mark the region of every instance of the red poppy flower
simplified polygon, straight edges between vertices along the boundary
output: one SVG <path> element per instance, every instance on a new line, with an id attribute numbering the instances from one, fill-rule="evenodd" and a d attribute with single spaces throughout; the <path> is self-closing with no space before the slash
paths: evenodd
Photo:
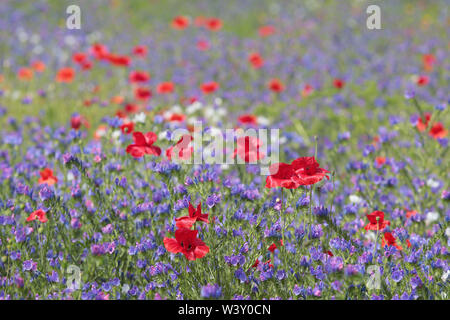
<path id="1" fill-rule="evenodd" d="M 47 168 L 43 169 L 45 170 L 40 171 L 40 173 L 39 184 L 46 184 L 50 186 L 54 185 L 58 180 L 54 175 L 53 177 L 53 172 L 51 169 Z"/>
<path id="2" fill-rule="evenodd" d="M 429 77 L 427 76 L 420 76 L 417 78 L 417 82 L 416 82 L 418 86 L 426 86 L 429 82 Z"/>
<path id="3" fill-rule="evenodd" d="M 33 221 L 37 219 L 42 223 L 46 223 L 48 220 L 46 216 L 46 214 L 42 209 L 38 209 L 30 214 L 26 221 L 29 222 Z"/>
<path id="4" fill-rule="evenodd" d="M 429 135 L 435 139 L 438 139 L 443 138 L 447 136 L 448 132 L 443 126 L 442 123 L 438 122 L 439 123 L 435 123 L 431 128 L 429 132 Z"/>
<path id="5" fill-rule="evenodd" d="M 383 248 L 385 245 L 390 246 L 395 246 L 398 250 L 402 250 L 402 247 L 396 243 L 396 239 L 390 232 L 386 232 L 385 234 L 384 232 L 384 236 L 381 244 Z"/>
<path id="6" fill-rule="evenodd" d="M 274 163 L 269 168 L 270 175 L 266 179 L 266 188 L 272 188 L 281 187 L 289 189 L 293 189 L 298 188 L 299 184 L 291 179 L 295 174 L 294 168 L 291 164 L 281 163 Z"/>
<path id="7" fill-rule="evenodd" d="M 254 268 L 258 268 L 257 267 L 259 264 L 260 263 L 258 258 L 257 258 L 253 265 L 250 267 Z"/>
<path id="8" fill-rule="evenodd" d="M 345 81 L 341 79 L 337 78 L 333 80 L 333 84 L 335 88 L 340 89 L 342 89 L 345 85 Z"/>
<path id="9" fill-rule="evenodd" d="M 209 248 L 202 240 L 197 238 L 198 230 L 192 230 L 184 228 L 175 230 L 175 239 L 165 237 L 163 240 L 164 245 L 167 250 L 172 253 L 183 253 L 185 257 L 189 260 L 193 260 L 201 258 L 205 256 L 209 252 Z"/>
<path id="10" fill-rule="evenodd" d="M 220 19 L 216 18 L 212 17 L 214 18 L 209 18 L 205 21 L 204 26 L 208 29 L 212 31 L 217 31 L 221 29 L 223 25 L 222 21 Z"/>
<path id="11" fill-rule="evenodd" d="M 372 230 L 379 231 L 384 230 L 389 224 L 390 226 L 390 221 L 386 220 L 384 220 L 384 212 L 380 211 L 375 211 L 371 213 L 366 215 L 370 223 L 365 226 L 365 230 Z"/>
<path id="12" fill-rule="evenodd" d="M 406 214 L 406 218 L 409 218 L 416 215 L 417 213 L 417 211 L 413 210 L 409 210 L 411 211 L 407 211 Z"/>
<path id="13" fill-rule="evenodd" d="M 316 183 L 320 181 L 325 177 L 329 180 L 327 173 L 331 173 L 327 170 L 319 167 L 319 163 L 315 160 L 315 157 L 300 157 L 292 162 L 292 166 L 294 170 L 295 174 L 292 179 L 299 185 L 311 185 Z"/>
<path id="14" fill-rule="evenodd" d="M 172 21 L 172 26 L 174 29 L 181 30 L 187 28 L 189 25 L 189 20 L 187 17 L 183 16 L 176 16 Z"/>
<path id="15" fill-rule="evenodd" d="M 139 106 L 135 104 L 131 103 L 127 103 L 124 108 L 125 112 L 129 114 L 137 113 L 139 110 Z"/>
<path id="16" fill-rule="evenodd" d="M 262 67 L 264 63 L 264 62 L 263 58 L 258 54 L 260 53 L 253 53 L 249 55 L 248 61 L 251 63 L 253 67 L 257 69 Z"/>
<path id="17" fill-rule="evenodd" d="M 268 250 L 272 253 L 274 253 L 275 249 L 277 249 L 278 248 L 276 244 L 274 243 L 273 243 L 269 246 Z M 283 246 L 283 243 L 281 239 L 280 244 L 280 246 Z M 267 261 L 270 262 L 270 261 L 271 260 Z"/>
<path id="18" fill-rule="evenodd" d="M 94 44 L 90 49 L 91 54 L 97 59 L 99 60 L 106 59 L 108 58 L 109 52 L 106 46 L 96 43 L 98 44 Z"/>
<path id="19" fill-rule="evenodd" d="M 17 74 L 17 75 L 20 80 L 31 80 L 33 77 L 34 73 L 32 69 L 30 68 L 20 68 Z"/>
<path id="20" fill-rule="evenodd" d="M 250 114 L 246 114 L 244 115 L 243 115 L 238 118 L 238 122 L 245 125 L 245 124 L 250 125 L 257 125 L 257 117 L 254 115 Z"/>
<path id="21" fill-rule="evenodd" d="M 132 83 L 144 83 L 150 80 L 150 76 L 147 72 L 143 71 L 131 71 L 129 75 L 129 81 Z"/>
<path id="22" fill-rule="evenodd" d="M 193 146 L 189 146 L 190 142 L 193 141 L 193 137 L 191 135 L 187 134 L 182 136 L 175 146 L 176 147 L 173 146 L 169 147 L 166 151 L 166 155 L 169 160 L 172 160 L 172 156 L 174 149 L 178 150 L 178 158 L 182 160 L 186 160 L 190 159 L 193 153 Z"/>
<path id="23" fill-rule="evenodd" d="M 41 61 L 36 61 L 32 63 L 32 68 L 37 72 L 41 72 L 45 71 L 46 65 Z"/>
<path id="24" fill-rule="evenodd" d="M 379 168 L 384 164 L 386 163 L 386 158 L 384 157 L 376 157 L 375 160 L 377 168 Z"/>
<path id="25" fill-rule="evenodd" d="M 410 240 L 408 239 L 406 239 L 407 247 L 410 248 L 411 246 Z"/>
<path id="26" fill-rule="evenodd" d="M 107 60 L 113 65 L 118 66 L 125 66 L 125 67 L 129 66 L 131 62 L 131 58 L 129 56 L 123 55 L 112 54 L 108 54 L 107 56 Z"/>
<path id="27" fill-rule="evenodd" d="M 77 52 L 79 53 L 75 53 L 72 55 L 72 59 L 75 63 L 80 64 L 86 60 L 87 59 L 87 55 L 86 54 L 82 52 Z"/>
<path id="28" fill-rule="evenodd" d="M 237 147 L 234 151 L 233 158 L 237 155 L 243 160 L 247 163 L 253 163 L 265 157 L 265 154 L 259 151 L 260 146 L 261 148 L 262 142 L 258 138 L 251 136 L 247 136 L 243 137 L 239 137 L 237 140 Z"/>
<path id="29" fill-rule="evenodd" d="M 425 131 L 429 124 L 431 117 L 431 113 L 426 112 L 424 115 L 424 120 L 423 117 L 419 117 L 416 124 L 417 129 L 421 132 Z"/>
<path id="30" fill-rule="evenodd" d="M 274 92 L 279 93 L 285 90 L 285 88 L 282 82 L 278 79 L 271 79 L 268 84 L 268 88 Z"/>
<path id="31" fill-rule="evenodd" d="M 167 119 L 167 121 L 172 122 L 181 122 L 185 121 L 186 117 L 185 115 L 176 113 L 172 113 Z"/>
<path id="32" fill-rule="evenodd" d="M 271 35 L 275 33 L 276 30 L 274 26 L 268 25 L 267 26 L 263 26 L 259 28 L 259 35 L 262 37 L 266 37 Z"/>
<path id="33" fill-rule="evenodd" d="M 134 130 L 134 123 L 132 122 L 127 122 L 129 123 L 125 123 L 120 126 L 121 131 L 125 134 L 129 134 L 133 132 Z"/>
<path id="34" fill-rule="evenodd" d="M 91 127 L 90 126 L 90 125 L 86 118 L 80 115 L 76 115 L 71 117 L 71 125 L 72 129 L 79 130 L 81 126 L 82 125 L 83 125 L 87 128 Z"/>
<path id="35" fill-rule="evenodd" d="M 425 54 L 422 56 L 422 60 L 424 67 L 424 69 L 427 71 L 432 71 L 433 67 L 434 63 L 435 65 L 436 60 L 435 56 L 432 54 Z"/>
<path id="36" fill-rule="evenodd" d="M 89 70 L 91 69 L 93 65 L 91 61 L 86 60 L 82 62 L 81 65 L 82 70 Z"/>
<path id="37" fill-rule="evenodd" d="M 333 257 L 334 256 L 332 252 L 329 250 L 323 252 L 325 253 L 331 257 Z"/>
<path id="38" fill-rule="evenodd" d="M 75 70 L 69 67 L 67 67 L 59 70 L 56 77 L 56 81 L 60 82 L 71 83 L 75 75 Z"/>
<path id="39" fill-rule="evenodd" d="M 147 100 L 151 98 L 152 97 L 152 93 L 150 89 L 140 87 L 140 88 L 135 89 L 135 98 L 139 100 Z"/>
<path id="40" fill-rule="evenodd" d="M 157 92 L 161 94 L 165 94 L 172 93 L 174 90 L 174 84 L 171 82 L 163 82 L 159 84 L 158 84 L 157 88 Z"/>
<path id="41" fill-rule="evenodd" d="M 189 205 L 188 210 L 189 212 L 188 216 L 186 216 L 180 217 L 175 219 L 177 228 L 185 228 L 189 229 L 193 226 L 196 221 L 201 221 L 207 223 L 209 223 L 208 218 L 208 214 L 202 214 L 201 207 L 201 203 L 199 203 L 196 209 L 192 206 L 192 205 L 189 201 Z"/>
<path id="42" fill-rule="evenodd" d="M 156 133 L 150 132 L 144 134 L 141 132 L 133 132 L 133 136 L 134 144 L 128 145 L 125 151 L 130 154 L 135 158 L 139 158 L 147 154 L 158 156 L 161 154 L 161 149 L 157 146 L 153 146 L 157 139 Z"/>
<path id="43" fill-rule="evenodd" d="M 217 82 L 211 81 L 212 82 L 208 82 L 201 85 L 201 89 L 204 94 L 209 94 L 215 92 L 218 88 L 219 90 L 219 84 Z"/>
<path id="44" fill-rule="evenodd" d="M 142 57 L 142 58 L 146 56 L 148 52 L 148 50 L 146 46 L 144 45 L 138 45 L 133 48 L 133 53 L 135 56 Z"/>

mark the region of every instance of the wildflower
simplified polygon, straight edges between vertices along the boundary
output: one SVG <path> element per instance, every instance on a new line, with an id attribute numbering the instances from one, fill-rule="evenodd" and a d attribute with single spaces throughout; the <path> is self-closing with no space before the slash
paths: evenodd
<path id="1" fill-rule="evenodd" d="M 393 246 L 397 248 L 398 250 L 402 250 L 402 247 L 397 244 L 396 242 L 396 238 L 389 232 L 385 232 L 381 243 L 382 247 L 387 246 Z"/>
<path id="2" fill-rule="evenodd" d="M 385 229 L 389 224 L 390 226 L 390 221 L 384 220 L 384 212 L 380 211 L 375 211 L 371 213 L 366 215 L 370 223 L 365 226 L 365 230 L 373 230 L 377 231 L 377 230 L 381 231 Z"/>
<path id="3" fill-rule="evenodd" d="M 37 219 L 42 223 L 46 223 L 48 220 L 46 216 L 46 214 L 42 209 L 38 209 L 30 214 L 26 221 L 29 222 L 33 221 Z"/>
<path id="4" fill-rule="evenodd" d="M 157 146 L 153 146 L 154 142 L 156 142 L 157 138 L 156 134 L 152 132 L 149 132 L 145 134 L 141 132 L 133 132 L 133 136 L 134 144 L 128 145 L 125 151 L 130 154 L 135 158 L 139 158 L 147 154 L 158 156 L 161 154 L 161 149 Z"/>
<path id="5" fill-rule="evenodd" d="M 274 163 L 269 168 L 270 175 L 266 179 L 266 188 L 270 188 L 281 187 L 288 189 L 295 189 L 300 185 L 292 179 L 292 178 L 295 173 L 292 165 L 284 163 Z"/>
<path id="6" fill-rule="evenodd" d="M 75 75 L 75 70 L 69 67 L 65 67 L 67 68 L 61 68 L 58 72 L 56 77 L 56 81 L 59 82 L 69 83 L 72 82 Z"/>
<path id="7" fill-rule="evenodd" d="M 182 30 L 188 27 L 189 25 L 189 20 L 187 17 L 183 16 L 176 16 L 172 21 L 171 25 L 172 25 L 173 28 L 178 30 Z"/>
<path id="8" fill-rule="evenodd" d="M 207 82 L 202 84 L 200 88 L 205 95 L 208 94 L 212 93 L 219 89 L 220 86 L 219 85 L 217 82 L 211 81 L 212 82 Z"/>
<path id="9" fill-rule="evenodd" d="M 261 68 L 263 66 L 264 62 L 263 58 L 261 57 L 259 53 L 253 53 L 249 55 L 248 60 L 255 69 Z"/>
<path id="10" fill-rule="evenodd" d="M 209 247 L 205 245 L 203 241 L 197 238 L 198 230 L 191 230 L 184 228 L 175 230 L 175 239 L 165 237 L 163 241 L 165 247 L 169 252 L 174 253 L 183 253 L 188 260 L 193 260 L 204 257 L 209 251 Z"/>
<path id="11" fill-rule="evenodd" d="M 292 166 L 295 173 L 291 179 L 300 185 L 311 185 L 316 183 L 320 181 L 325 177 L 329 178 L 326 174 L 330 172 L 325 169 L 319 167 L 319 163 L 315 159 L 314 157 L 302 157 L 297 159 L 292 162 Z"/>
<path id="12" fill-rule="evenodd" d="M 201 221 L 207 223 L 209 223 L 208 218 L 208 214 L 202 214 L 201 207 L 201 203 L 198 204 L 197 209 L 194 208 L 190 202 L 189 201 L 189 205 L 188 209 L 189 215 L 178 218 L 175 219 L 177 228 L 186 228 L 190 229 L 195 222 L 197 221 Z"/>
<path id="13" fill-rule="evenodd" d="M 41 176 L 38 181 L 40 185 L 41 184 L 46 184 L 50 186 L 54 185 L 59 180 L 53 175 L 53 171 L 51 169 L 47 168 L 43 169 L 45 170 L 40 171 L 40 176 Z"/>
<path id="14" fill-rule="evenodd" d="M 268 84 L 268 88 L 272 91 L 278 93 L 279 93 L 285 90 L 285 88 L 282 82 L 278 79 L 274 78 L 275 79 L 270 80 Z"/>

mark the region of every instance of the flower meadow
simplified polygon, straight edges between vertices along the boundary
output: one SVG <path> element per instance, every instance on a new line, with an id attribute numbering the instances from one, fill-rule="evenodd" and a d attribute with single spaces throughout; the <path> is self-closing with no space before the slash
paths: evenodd
<path id="1" fill-rule="evenodd" d="M 449 296 L 450 179 L 448 142 L 450 124 L 449 101 L 448 19 L 446 1 L 403 1 L 380 3 L 382 30 L 367 29 L 366 1 L 166 1 L 38 1 L 1 1 L 0 7 L 0 299 L 86 299 L 226 299 L 447 300 Z M 81 11 L 81 29 L 70 29 L 66 25 L 66 6 L 77 3 Z M 248 133 L 252 129 L 279 130 L 270 143 Z M 223 136 L 226 129 L 237 134 L 218 148 L 213 137 Z M 207 150 L 214 156 L 225 155 L 233 161 L 208 161 Z M 269 161 L 267 175 L 260 169 L 274 154 L 276 161 Z"/>

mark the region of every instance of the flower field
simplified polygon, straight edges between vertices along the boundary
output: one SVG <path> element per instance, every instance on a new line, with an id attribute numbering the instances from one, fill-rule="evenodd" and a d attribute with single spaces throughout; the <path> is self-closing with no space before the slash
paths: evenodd
<path id="1" fill-rule="evenodd" d="M 449 300 L 450 189 L 449 116 L 449 20 L 445 1 L 405 1 L 379 2 L 382 29 L 368 29 L 367 1 L 174 1 L 130 1 L 110 0 L 88 1 L 1 1 L 0 11 L 0 300 L 68 299 L 163 299 L 438 300 Z M 79 28 L 70 28 L 72 13 L 65 10 L 72 4 L 80 9 Z"/>

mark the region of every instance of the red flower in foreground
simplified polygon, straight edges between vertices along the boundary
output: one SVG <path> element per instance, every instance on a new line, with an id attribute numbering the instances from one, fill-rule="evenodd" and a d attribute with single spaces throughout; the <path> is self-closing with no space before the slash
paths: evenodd
<path id="1" fill-rule="evenodd" d="M 292 180 L 293 175 L 295 174 L 293 166 L 291 164 L 281 163 L 276 163 L 269 166 L 269 170 L 271 174 L 266 178 L 266 188 L 272 188 L 281 187 L 289 189 L 294 189 L 298 188 L 299 184 Z"/>
<path id="2" fill-rule="evenodd" d="M 172 21 L 172 26 L 173 28 L 178 30 L 182 30 L 188 27 L 189 25 L 189 20 L 187 17 L 183 16 L 176 16 Z"/>
<path id="3" fill-rule="evenodd" d="M 26 221 L 29 222 L 33 221 L 37 219 L 42 223 L 46 223 L 48 220 L 46 216 L 46 214 L 42 209 L 38 209 L 30 214 Z"/>
<path id="4" fill-rule="evenodd" d="M 279 93 L 283 91 L 284 91 L 285 88 L 282 82 L 278 79 L 271 79 L 268 84 L 268 88 L 274 92 Z"/>
<path id="5" fill-rule="evenodd" d="M 265 157 L 265 154 L 259 151 L 260 146 L 261 148 L 262 142 L 258 138 L 251 136 L 246 136 L 244 137 L 239 137 L 237 140 L 237 147 L 234 151 L 233 158 L 237 155 L 243 160 L 247 163 L 252 163 L 256 161 Z"/>
<path id="6" fill-rule="evenodd" d="M 292 166 L 294 170 L 295 174 L 292 179 L 299 185 L 311 185 L 316 183 L 320 181 L 325 177 L 329 180 L 327 173 L 331 173 L 327 170 L 319 167 L 319 163 L 315 160 L 315 157 L 300 157 L 292 162 Z"/>
<path id="7" fill-rule="evenodd" d="M 54 185 L 58 180 L 53 174 L 53 172 L 51 169 L 47 168 L 43 169 L 45 170 L 40 171 L 40 176 L 41 176 L 38 181 L 39 184 L 46 184 L 50 186 Z"/>
<path id="8" fill-rule="evenodd" d="M 264 62 L 263 58 L 257 53 L 253 53 L 249 56 L 248 60 L 252 65 L 253 67 L 257 69 L 263 66 Z"/>
<path id="9" fill-rule="evenodd" d="M 431 113 L 426 112 L 425 114 L 424 112 L 424 117 L 419 117 L 416 124 L 417 129 L 421 132 L 425 131 L 428 126 L 431 119 Z"/>
<path id="10" fill-rule="evenodd" d="M 435 123 L 431 128 L 429 132 L 429 135 L 435 139 L 443 138 L 447 136 L 448 131 L 443 127 L 442 123 L 438 122 L 439 123 Z"/>
<path id="11" fill-rule="evenodd" d="M 204 25 L 206 28 L 212 31 L 217 31 L 221 29 L 223 24 L 221 20 L 217 18 L 209 18 L 205 21 Z"/>
<path id="12" fill-rule="evenodd" d="M 169 147 L 166 151 L 166 155 L 169 160 L 172 160 L 173 153 L 175 148 L 175 151 L 178 151 L 178 159 L 185 160 L 189 160 L 191 157 L 193 153 L 193 146 L 189 146 L 190 142 L 194 139 L 191 135 L 187 134 L 182 136 L 175 146 L 173 146 Z"/>
<path id="13" fill-rule="evenodd" d="M 72 82 L 75 75 L 75 72 L 73 68 L 67 67 L 68 68 L 63 68 L 59 70 L 56 77 L 56 81 L 59 82 L 63 82 L 68 83 Z"/>
<path id="14" fill-rule="evenodd" d="M 134 71 L 130 72 L 129 77 L 129 81 L 132 83 L 142 83 L 146 82 L 150 80 L 150 76 L 147 72 L 137 70 L 139 71 Z"/>
<path id="15" fill-rule="evenodd" d="M 130 154 L 135 158 L 139 158 L 147 154 L 158 156 L 161 154 L 161 149 L 157 146 L 153 146 L 154 142 L 156 142 L 157 138 L 156 134 L 152 132 L 149 132 L 145 134 L 141 132 L 133 132 L 133 136 L 134 144 L 128 145 L 125 151 Z"/>
<path id="16" fill-rule="evenodd" d="M 208 214 L 202 214 L 201 207 L 201 203 L 199 203 L 196 209 L 194 208 L 190 202 L 189 203 L 189 208 L 188 206 L 189 215 L 178 218 L 175 219 L 177 228 L 185 228 L 190 229 L 195 222 L 197 221 L 201 221 L 207 223 L 209 223 L 208 218 Z"/>
<path id="17" fill-rule="evenodd" d="M 377 231 L 378 230 L 380 231 L 384 229 L 389 225 L 390 225 L 390 221 L 384 220 L 384 212 L 380 211 L 375 211 L 371 213 L 366 215 L 370 223 L 365 226 L 365 230 L 373 230 Z"/>
<path id="18" fill-rule="evenodd" d="M 174 90 L 174 84 L 171 82 L 163 82 L 159 84 L 158 84 L 157 88 L 157 92 L 161 94 L 165 94 L 172 93 Z"/>
<path id="19" fill-rule="evenodd" d="M 219 90 L 219 84 L 217 82 L 211 81 L 212 82 L 208 82 L 201 85 L 201 89 L 204 94 L 209 94 L 215 92 L 218 88 Z"/>
<path id="20" fill-rule="evenodd" d="M 257 124 L 257 117 L 253 115 L 249 114 L 244 114 L 246 115 L 243 115 L 238 118 L 238 122 L 242 124 L 258 125 Z"/>
<path id="21" fill-rule="evenodd" d="M 134 130 L 134 123 L 132 122 L 127 122 L 129 123 L 125 123 L 120 126 L 121 131 L 125 134 L 129 134 L 133 132 Z"/>
<path id="22" fill-rule="evenodd" d="M 167 250 L 172 253 L 183 253 L 188 260 L 193 260 L 201 258 L 205 256 L 209 252 L 209 248 L 202 240 L 197 238 L 198 230 L 192 230 L 184 228 L 175 230 L 175 239 L 165 237 L 163 240 L 164 245 Z"/>
<path id="23" fill-rule="evenodd" d="M 381 243 L 382 247 L 386 246 L 395 246 L 398 250 L 402 250 L 403 248 L 399 245 L 396 243 L 396 239 L 390 232 L 386 232 L 385 234 L 384 232 L 384 236 Z"/>
<path id="24" fill-rule="evenodd" d="M 345 84 L 344 80 L 337 78 L 338 79 L 334 79 L 333 83 L 334 87 L 338 89 L 342 89 L 345 85 Z"/>

